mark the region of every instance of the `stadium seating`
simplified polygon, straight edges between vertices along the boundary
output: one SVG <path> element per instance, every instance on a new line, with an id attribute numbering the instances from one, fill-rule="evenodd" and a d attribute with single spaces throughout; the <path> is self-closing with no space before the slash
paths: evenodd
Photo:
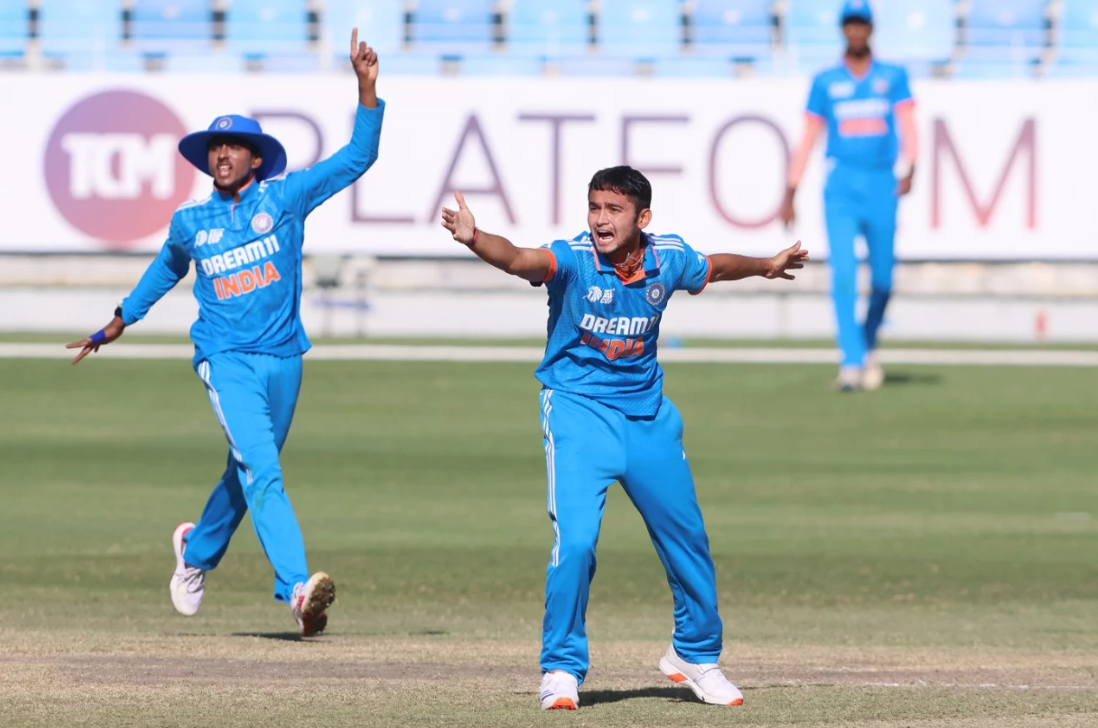
<path id="1" fill-rule="evenodd" d="M 1035 60 L 1046 43 L 1047 29 L 1046 6 L 1045 0 L 971 0 L 967 14 L 963 16 L 963 32 L 962 37 L 968 59 L 984 61 L 1025 62 Z"/>
<path id="2" fill-rule="evenodd" d="M 579 54 L 589 43 L 590 29 L 587 0 L 513 0 L 506 21 L 508 51 L 514 55 L 548 58 Z"/>
<path id="3" fill-rule="evenodd" d="M 354 28 L 358 27 L 360 40 L 366 42 L 380 54 L 388 56 L 403 49 L 405 34 L 405 11 L 402 3 L 391 0 L 325 0 L 321 16 L 321 29 L 319 35 L 328 52 L 343 60 L 348 56 L 350 32 Z"/>
<path id="4" fill-rule="evenodd" d="M 29 10 L 24 0 L 13 0 L 9 2 L 0 4 L 0 57 L 17 57 L 23 55 L 29 32 Z"/>
<path id="5" fill-rule="evenodd" d="M 1056 56 L 1048 75 L 1059 76 L 1077 76 L 1088 72 L 1093 73 L 1098 69 L 1098 0 L 1064 0 L 1056 34 Z"/>
<path id="6" fill-rule="evenodd" d="M 38 33 L 40 41 L 40 51 L 45 58 L 61 62 L 67 70 L 89 70 L 104 67 L 106 56 L 118 53 L 123 29 L 121 5 L 114 0 L 40 0 L 38 8 Z"/>
<path id="7" fill-rule="evenodd" d="M 135 47 L 149 53 L 190 52 L 194 53 L 209 45 L 213 35 L 211 0 L 133 0 L 131 7 L 130 26 L 130 36 Z"/>
<path id="8" fill-rule="evenodd" d="M 494 39 L 495 27 L 494 23 L 495 7 L 494 0 L 418 0 L 414 11 L 411 36 L 416 51 L 458 56 L 470 54 L 484 54 L 490 49 Z"/>
<path id="9" fill-rule="evenodd" d="M 910 61 L 948 61 L 953 53 L 956 36 L 956 7 L 953 0 L 887 0 L 874 4 L 875 20 L 873 47 L 883 58 L 905 62 Z"/>
<path id="10" fill-rule="evenodd" d="M 689 31 L 688 36 L 692 52 L 696 55 L 715 56 L 740 60 L 750 60 L 771 55 L 775 33 L 770 0 L 695 0 L 689 19 Z M 697 68 L 703 72 L 709 67 L 700 63 Z M 688 69 L 690 64 L 681 64 L 682 71 Z"/>
<path id="11" fill-rule="evenodd" d="M 803 72 L 810 73 L 816 71 L 819 67 L 837 62 L 843 50 L 843 44 L 838 15 L 842 3 L 834 0 L 790 0 L 784 19 L 786 47 L 794 65 Z"/>
<path id="12" fill-rule="evenodd" d="M 678 54 L 681 48 L 683 35 L 681 6 L 677 0 L 601 0 L 599 13 L 596 22 L 599 51 L 608 56 L 648 61 Z"/>
<path id="13" fill-rule="evenodd" d="M 253 58 L 281 54 L 295 55 L 304 53 L 307 48 L 308 33 L 307 16 L 307 0 L 232 0 L 226 11 L 225 22 L 225 42 L 227 50 Z"/>

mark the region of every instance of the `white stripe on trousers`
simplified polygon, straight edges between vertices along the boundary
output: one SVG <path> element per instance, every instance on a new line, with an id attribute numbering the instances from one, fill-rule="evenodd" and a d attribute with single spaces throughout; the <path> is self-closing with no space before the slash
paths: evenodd
<path id="1" fill-rule="evenodd" d="M 251 471 L 243 461 L 242 457 L 229 428 L 220 403 L 219 396 L 211 381 L 211 368 L 208 360 L 200 363 L 197 371 L 208 391 L 208 395 L 216 415 L 229 443 L 234 459 L 245 469 L 248 484 L 252 484 L 253 478 Z"/>
<path id="2" fill-rule="evenodd" d="M 554 545 L 551 555 L 551 565 L 555 567 L 559 564 L 560 532 L 557 519 L 555 489 L 555 446 L 549 423 L 549 416 L 552 410 L 551 399 L 553 390 L 545 389 L 543 395 L 543 429 L 545 440 L 545 447 L 547 471 L 547 489 L 548 511 L 553 524 L 554 534 Z"/>

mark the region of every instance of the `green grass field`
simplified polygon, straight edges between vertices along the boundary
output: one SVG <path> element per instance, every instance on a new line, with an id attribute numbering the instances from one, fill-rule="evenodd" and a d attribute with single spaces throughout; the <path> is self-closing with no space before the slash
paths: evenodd
<path id="1" fill-rule="evenodd" d="M 575 715 L 537 711 L 537 661 L 544 568 L 552 540 L 546 504 L 536 385 L 529 365 L 351 362 L 308 362 L 297 418 L 283 458 L 286 481 L 309 546 L 311 568 L 329 570 L 340 587 L 328 634 L 314 641 L 297 641 L 288 611 L 270 599 L 271 573 L 246 520 L 221 568 L 209 575 L 203 612 L 191 620 L 174 614 L 168 596 L 171 530 L 181 520 L 195 519 L 224 464 L 224 439 L 188 361 L 122 361 L 103 358 L 73 368 L 63 361 L 0 360 L 0 700 L 5 726 L 445 726 L 662 726 L 699 725 L 912 727 L 1098 726 L 1098 422 L 1092 369 L 904 368 L 878 394 L 841 396 L 829 391 L 830 366 L 667 366 L 668 392 L 679 406 L 717 566 L 726 644 L 722 665 L 748 698 L 740 709 L 711 708 L 694 702 L 655 669 L 672 626 L 670 593 L 642 523 L 618 488 L 608 504 L 588 622 L 594 664 Z"/>

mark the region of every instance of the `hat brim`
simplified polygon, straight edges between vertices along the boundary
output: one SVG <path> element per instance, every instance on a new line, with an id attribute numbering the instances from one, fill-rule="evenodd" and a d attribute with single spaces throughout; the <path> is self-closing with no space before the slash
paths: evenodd
<path id="1" fill-rule="evenodd" d="M 178 147 L 180 154 L 200 171 L 210 176 L 208 146 L 211 139 L 215 137 L 237 138 L 245 141 L 258 150 L 262 163 L 255 173 L 256 179 L 260 181 L 276 177 L 285 171 L 287 164 L 287 156 L 284 148 L 278 140 L 268 134 L 243 132 L 227 132 L 214 130 L 195 132 L 184 137 L 180 141 Z"/>
<path id="2" fill-rule="evenodd" d="M 840 25 L 844 25 L 851 22 L 860 23 L 871 25 L 873 24 L 873 20 L 872 15 L 868 14 L 860 13 L 855 12 L 841 16 Z"/>

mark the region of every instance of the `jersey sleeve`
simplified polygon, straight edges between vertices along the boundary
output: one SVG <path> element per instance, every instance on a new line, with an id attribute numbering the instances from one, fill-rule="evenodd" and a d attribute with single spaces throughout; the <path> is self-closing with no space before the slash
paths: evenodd
<path id="1" fill-rule="evenodd" d="M 806 107 L 807 112 L 823 119 L 828 119 L 829 110 L 827 86 L 822 75 L 817 75 L 813 81 Z"/>
<path id="2" fill-rule="evenodd" d="M 575 279 L 577 264 L 575 254 L 567 240 L 559 240 L 549 244 L 543 245 L 541 249 L 546 250 L 552 258 L 549 270 L 544 281 L 542 281 L 550 292 L 564 291 L 570 281 Z"/>
<path id="3" fill-rule="evenodd" d="M 128 326 L 144 318 L 153 305 L 174 287 L 188 272 L 191 258 L 185 247 L 183 238 L 173 218 L 169 231 L 169 236 L 158 255 L 147 269 L 134 289 L 121 303 L 123 323 Z"/>
<path id="4" fill-rule="evenodd" d="M 675 290 L 684 290 L 693 295 L 701 293 L 707 285 L 712 271 L 711 262 L 707 256 L 696 251 L 688 245 L 683 242 L 683 251 L 684 263 Z"/>
<path id="5" fill-rule="evenodd" d="M 891 102 L 894 107 L 904 104 L 914 102 L 910 88 L 908 75 L 905 69 L 898 68 L 895 80 L 890 87 Z"/>
<path id="6" fill-rule="evenodd" d="M 350 142 L 330 157 L 308 168 L 287 174 L 283 181 L 283 200 L 289 209 L 304 217 L 332 196 L 352 184 L 373 165 L 378 157 L 380 136 L 385 106 L 385 102 L 379 99 L 377 108 L 371 109 L 359 105 L 356 113 L 354 128 Z"/>

